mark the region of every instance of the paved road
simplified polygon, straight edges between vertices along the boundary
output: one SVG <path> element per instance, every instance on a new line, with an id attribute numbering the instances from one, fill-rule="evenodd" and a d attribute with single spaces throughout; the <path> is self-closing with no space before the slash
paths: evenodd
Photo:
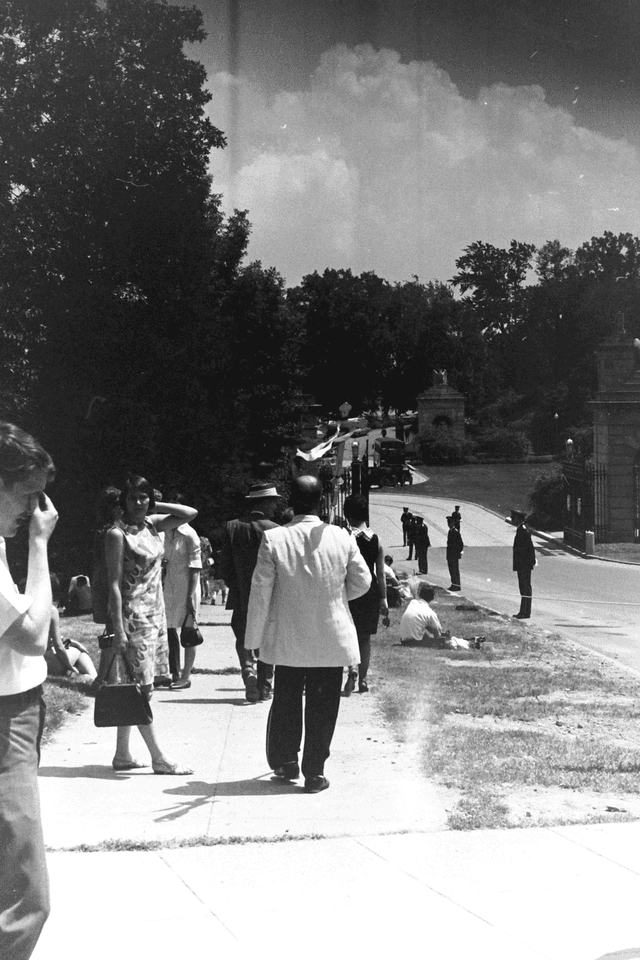
<path id="1" fill-rule="evenodd" d="M 534 614 L 535 622 L 547 629 L 559 632 L 598 652 L 613 658 L 619 663 L 640 671 L 640 567 L 581 558 L 565 552 L 559 545 L 534 537 L 538 563 L 533 575 Z M 462 534 L 466 545 L 461 564 L 463 594 L 505 614 L 516 613 L 520 605 L 516 577 L 511 568 L 511 549 L 515 530 L 501 518 L 474 504 L 462 504 Z M 386 551 L 394 555 L 395 565 L 409 571 L 417 570 L 417 564 L 406 562 L 407 550 L 403 548 L 399 519 L 403 506 L 409 505 L 412 512 L 422 512 L 428 524 L 432 546 L 429 552 L 429 577 L 435 584 L 446 587 L 449 582 L 445 554 L 447 524 L 446 515 L 452 511 L 454 501 L 384 491 L 371 492 L 371 523 L 382 539 Z"/>

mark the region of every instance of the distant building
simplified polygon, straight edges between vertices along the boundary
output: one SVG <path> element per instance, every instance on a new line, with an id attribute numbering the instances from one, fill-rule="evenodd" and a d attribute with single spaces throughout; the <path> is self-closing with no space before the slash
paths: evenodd
<path id="1" fill-rule="evenodd" d="M 434 385 L 418 397 L 418 428 L 419 434 L 431 429 L 446 428 L 452 437 L 461 441 L 465 439 L 465 424 L 464 395 L 448 384 L 446 371 L 434 371 Z"/>

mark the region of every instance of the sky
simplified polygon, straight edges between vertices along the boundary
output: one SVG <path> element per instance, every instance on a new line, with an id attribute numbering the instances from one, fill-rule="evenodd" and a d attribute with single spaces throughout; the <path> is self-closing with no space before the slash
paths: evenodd
<path id="1" fill-rule="evenodd" d="M 372 271 L 392 282 L 411 279 L 448 281 L 456 272 L 455 261 L 476 240 L 506 247 L 512 238 L 537 244 L 556 238 L 573 249 L 603 231 L 640 233 L 640 0 L 194 0 L 203 13 L 208 39 L 188 51 L 206 66 L 211 99 L 208 116 L 227 135 L 228 148 L 212 153 L 213 190 L 221 195 L 224 210 L 247 209 L 252 228 L 248 258 L 276 268 L 291 286 L 307 274 L 329 268 Z"/>

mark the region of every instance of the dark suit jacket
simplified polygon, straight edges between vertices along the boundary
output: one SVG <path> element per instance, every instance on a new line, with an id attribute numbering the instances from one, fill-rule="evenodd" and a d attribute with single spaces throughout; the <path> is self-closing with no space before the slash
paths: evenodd
<path id="1" fill-rule="evenodd" d="M 227 523 L 220 559 L 221 575 L 229 589 L 226 607 L 246 614 L 249 602 L 252 575 L 256 565 L 259 547 L 264 531 L 279 526 L 276 523 L 266 518 L 262 513 L 255 512 L 246 520 L 233 520 Z"/>
<path id="2" fill-rule="evenodd" d="M 417 550 L 427 550 L 431 545 L 427 527 L 425 523 L 415 526 L 414 531 L 414 543 Z"/>
<path id="3" fill-rule="evenodd" d="M 536 562 L 535 555 L 535 551 L 532 540 L 531 535 L 525 525 L 522 524 L 517 527 L 513 545 L 513 571 L 533 570 Z"/>
<path id="4" fill-rule="evenodd" d="M 459 559 L 463 551 L 464 545 L 461 535 L 457 529 L 454 527 L 449 529 L 448 534 L 446 552 L 447 559 Z"/>

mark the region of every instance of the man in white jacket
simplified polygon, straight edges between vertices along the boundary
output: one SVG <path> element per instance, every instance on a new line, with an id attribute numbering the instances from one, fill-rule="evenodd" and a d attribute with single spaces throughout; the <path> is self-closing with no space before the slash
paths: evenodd
<path id="1" fill-rule="evenodd" d="M 299 778 L 298 754 L 303 732 L 303 691 L 305 695 L 304 720 L 305 733 L 302 767 L 306 792 L 317 793 L 329 787 L 324 771 L 339 710 L 343 668 L 360 660 L 357 635 L 347 602 L 366 593 L 371 583 L 371 575 L 354 539 L 344 530 L 321 521 L 319 517 L 322 488 L 317 478 L 303 475 L 293 482 L 290 502 L 295 514 L 293 520 L 285 526 L 264 531 L 252 580 L 245 643 L 247 649 L 259 648 L 262 661 L 275 665 L 275 691 L 267 726 L 267 759 L 276 776 L 287 781 Z"/>

